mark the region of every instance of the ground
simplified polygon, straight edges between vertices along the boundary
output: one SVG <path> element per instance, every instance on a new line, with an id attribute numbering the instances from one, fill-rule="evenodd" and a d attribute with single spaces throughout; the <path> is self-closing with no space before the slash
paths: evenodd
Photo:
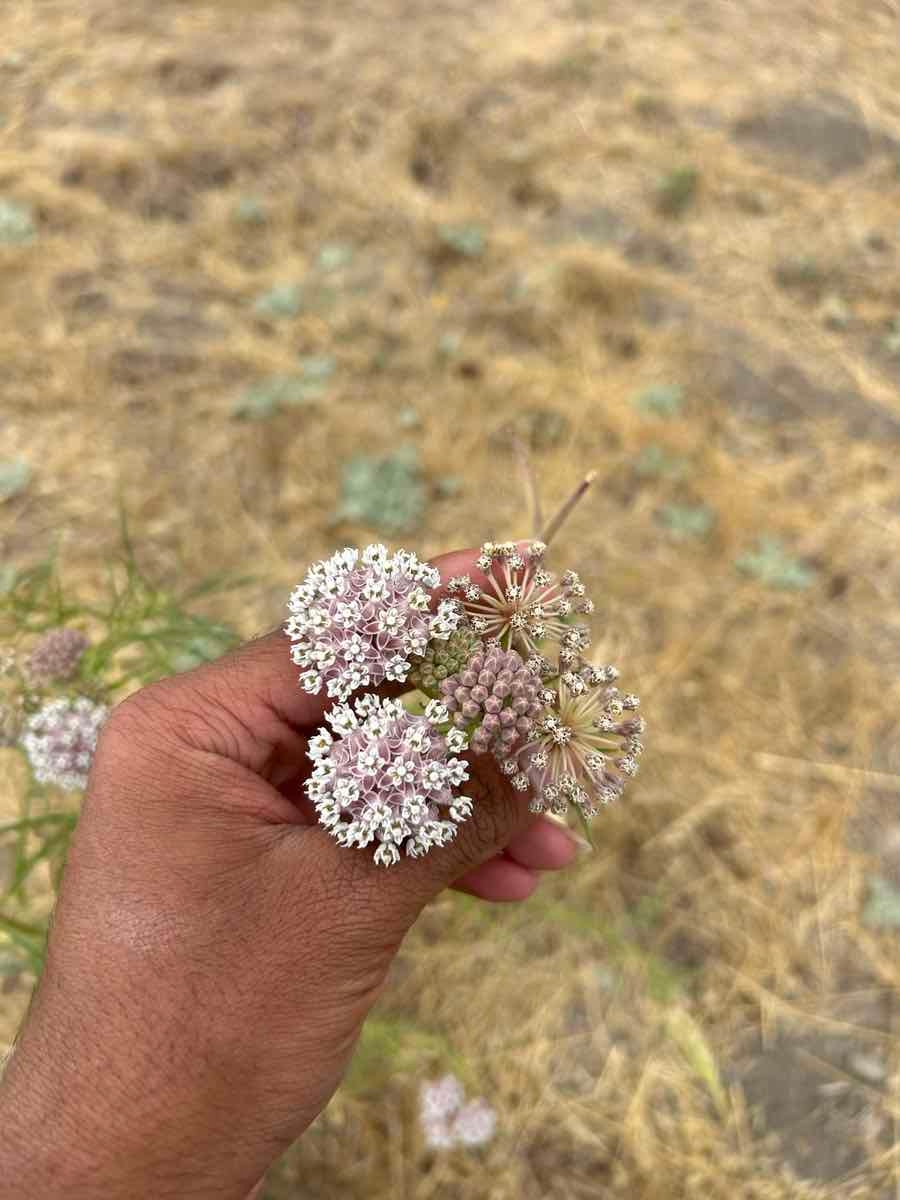
<path id="1" fill-rule="evenodd" d="M 510 430 L 528 441 L 547 506 L 593 468 L 598 482 L 555 548 L 561 565 L 577 565 L 597 600 L 598 650 L 644 698 L 649 748 L 632 794 L 595 822 L 596 851 L 522 910 L 495 913 L 451 897 L 434 906 L 410 938 L 345 1090 L 272 1178 L 271 1197 L 664 1198 L 900 1197 L 897 937 L 864 906 L 872 888 L 900 880 L 900 574 L 896 551 L 900 529 L 900 15 L 894 0 L 803 2 L 524 0 L 336 0 L 332 3 L 20 0 L 4 16 L 0 67 L 0 330 L 3 460 L 28 463 L 31 479 L 0 505 L 3 567 L 26 567 L 58 544 L 68 587 L 100 591 L 125 511 L 143 565 L 163 582 L 202 580 L 212 569 L 253 575 L 255 582 L 206 607 L 247 635 L 272 624 L 306 563 L 337 544 L 382 536 L 425 552 L 529 532 Z M 450 1066 L 498 1109 L 499 1134 L 484 1152 L 429 1155 L 414 1122 L 418 1082 Z M 0 999 L 0 1039 L 9 1040 L 26 1004 L 30 977 L 12 974 Z M 2 804 L 14 810 L 20 790 L 18 755 L 5 751 Z M 356 463 L 341 499 L 346 463 L 397 452 L 387 468 Z"/>

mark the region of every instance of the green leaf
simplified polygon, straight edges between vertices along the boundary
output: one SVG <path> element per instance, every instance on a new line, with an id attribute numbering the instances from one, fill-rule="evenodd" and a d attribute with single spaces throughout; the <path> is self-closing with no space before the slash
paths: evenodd
<path id="1" fill-rule="evenodd" d="M 684 479 L 688 473 L 688 463 L 684 457 L 671 454 L 662 446 L 655 444 L 650 444 L 643 448 L 635 463 L 635 470 L 641 478 L 653 478 L 660 477 L 676 481 Z"/>
<path id="2" fill-rule="evenodd" d="M 884 878 L 873 876 L 868 881 L 869 894 L 862 915 L 863 923 L 877 929 L 896 930 L 900 929 L 900 889 Z"/>
<path id="3" fill-rule="evenodd" d="M 685 397 L 684 390 L 679 384 L 657 384 L 646 389 L 633 398 L 632 403 L 637 410 L 647 414 L 666 418 L 676 416 L 682 411 Z"/>
<path id="4" fill-rule="evenodd" d="M 464 224 L 443 224 L 438 227 L 437 234 L 440 242 L 448 250 L 459 257 L 468 258 L 477 258 L 483 254 L 486 246 L 486 235 L 484 229 L 481 225 L 473 223 Z"/>
<path id="5" fill-rule="evenodd" d="M 285 319 L 297 317 L 302 309 L 303 299 L 303 291 L 298 283 L 276 285 L 259 295 L 254 304 L 254 311 L 260 316 L 275 319 Z"/>
<path id="6" fill-rule="evenodd" d="M 0 197 L 0 244 L 13 245 L 27 244 L 34 240 L 36 231 L 30 207 Z"/>
<path id="7" fill-rule="evenodd" d="M 324 397 L 327 391 L 326 383 L 335 366 L 335 359 L 328 357 L 312 357 L 302 360 L 302 374 L 273 374 L 247 389 L 232 405 L 231 416 L 236 419 L 261 421 L 271 418 L 284 407 L 299 407 L 314 403 Z"/>
<path id="8" fill-rule="evenodd" d="M 656 206 L 658 211 L 665 216 L 677 217 L 682 215 L 692 204 L 697 194 L 700 176 L 698 170 L 692 166 L 682 166 L 666 173 L 658 182 L 656 193 Z"/>
<path id="9" fill-rule="evenodd" d="M 9 499 L 24 491 L 31 479 L 31 468 L 24 460 L 19 459 L 4 462 L 0 462 L 0 502 Z"/>
<path id="10" fill-rule="evenodd" d="M 693 505 L 667 504 L 660 511 L 658 515 L 662 523 L 678 538 L 703 538 L 714 528 L 717 519 L 715 510 L 703 504 Z"/>
<path id="11" fill-rule="evenodd" d="M 816 578 L 815 570 L 787 552 L 779 538 L 763 534 L 758 540 L 756 550 L 748 552 L 738 558 L 735 564 L 738 570 L 755 578 L 766 586 L 780 590 L 805 590 L 812 586 Z"/>
<path id="12" fill-rule="evenodd" d="M 317 262 L 318 268 L 326 273 L 341 269 L 349 264 L 353 257 L 353 247 L 346 243 L 333 242 L 324 244 L 319 251 Z"/>
<path id="13" fill-rule="evenodd" d="M 234 219 L 244 225 L 262 226 L 267 222 L 268 214 L 264 205 L 257 196 L 247 195 L 239 200 L 234 211 Z"/>
<path id="14" fill-rule="evenodd" d="M 342 477 L 342 493 L 335 519 L 339 521 L 348 520 L 366 524 L 387 535 L 409 532 L 419 527 L 423 518 L 427 502 L 427 494 L 421 478 L 417 453 L 413 447 L 407 447 L 381 458 L 366 456 L 355 457 L 345 464 Z"/>

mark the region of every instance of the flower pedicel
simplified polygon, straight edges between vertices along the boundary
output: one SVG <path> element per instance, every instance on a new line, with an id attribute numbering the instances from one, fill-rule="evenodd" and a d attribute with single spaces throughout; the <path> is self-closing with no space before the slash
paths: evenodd
<path id="1" fill-rule="evenodd" d="M 306 787 L 320 822 L 343 847 L 374 847 L 375 862 L 388 866 L 447 843 L 472 810 L 472 801 L 459 791 L 469 777 L 462 751 L 493 754 L 515 789 L 529 794 L 531 811 L 563 814 L 572 806 L 586 819 L 620 796 L 628 779 L 637 773 L 644 722 L 637 714 L 638 697 L 618 691 L 616 668 L 585 663 L 591 632 L 580 619 L 594 610 L 581 582 L 572 570 L 557 576 L 545 567 L 546 541 L 486 543 L 469 574 L 451 578 L 439 596 L 440 572 L 408 551 L 390 552 L 382 545 L 342 550 L 312 568 L 290 597 L 286 627 L 303 688 L 312 693 L 324 692 L 338 701 L 324 714 L 327 723 L 309 743 L 313 770 Z M 404 697 L 386 699 L 372 690 L 384 683 Z"/>

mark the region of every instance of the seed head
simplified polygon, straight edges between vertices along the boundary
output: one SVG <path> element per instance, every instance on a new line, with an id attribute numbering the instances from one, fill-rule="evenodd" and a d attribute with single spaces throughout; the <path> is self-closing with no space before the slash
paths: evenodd
<path id="1" fill-rule="evenodd" d="M 555 686 L 541 692 L 544 709 L 527 744 L 518 747 L 500 764 L 511 779 L 524 778 L 533 794 L 532 811 L 564 814 L 570 804 L 576 804 L 587 818 L 596 814 L 597 807 L 619 798 L 628 779 L 637 774 L 644 720 L 634 714 L 640 702 L 633 694 L 622 695 L 611 682 L 619 673 L 612 667 L 581 666 L 577 671 L 561 673 Z"/>
<path id="2" fill-rule="evenodd" d="M 517 650 L 527 659 L 540 660 L 539 647 L 544 641 L 558 644 L 561 662 L 575 665 L 580 654 L 589 644 L 589 632 L 586 626 L 570 623 L 573 615 L 590 613 L 593 607 L 577 574 L 568 570 L 560 579 L 542 565 L 547 547 L 541 542 L 533 542 L 522 549 L 515 543 L 484 543 L 475 565 L 486 578 L 486 583 L 476 583 L 467 575 L 451 578 L 447 591 L 459 599 L 469 625 L 479 636 L 498 639 L 503 648 Z"/>

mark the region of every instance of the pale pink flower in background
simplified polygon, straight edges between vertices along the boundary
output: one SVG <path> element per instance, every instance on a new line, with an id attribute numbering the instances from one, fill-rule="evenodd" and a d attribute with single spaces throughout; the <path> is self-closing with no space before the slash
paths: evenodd
<path id="1" fill-rule="evenodd" d="M 473 1148 L 487 1144 L 495 1135 L 497 1119 L 495 1110 L 482 1097 L 466 1103 L 463 1085 L 456 1076 L 449 1074 L 436 1081 L 425 1083 L 421 1086 L 419 1098 L 419 1112 L 420 1124 L 426 1144 L 431 1149 Z"/>
<path id="2" fill-rule="evenodd" d="M 107 706 L 99 705 L 84 697 L 59 699 L 48 702 L 28 719 L 21 742 L 38 782 L 55 785 L 67 790 L 82 790 L 87 786 L 88 775 L 99 732 L 109 713 Z"/>
<path id="3" fill-rule="evenodd" d="M 41 686 L 48 683 L 66 681 L 72 677 L 83 654 L 90 644 L 88 638 L 78 630 L 70 628 L 58 628 L 49 631 L 43 635 L 25 662 L 24 673 L 29 683 L 34 686 Z"/>

